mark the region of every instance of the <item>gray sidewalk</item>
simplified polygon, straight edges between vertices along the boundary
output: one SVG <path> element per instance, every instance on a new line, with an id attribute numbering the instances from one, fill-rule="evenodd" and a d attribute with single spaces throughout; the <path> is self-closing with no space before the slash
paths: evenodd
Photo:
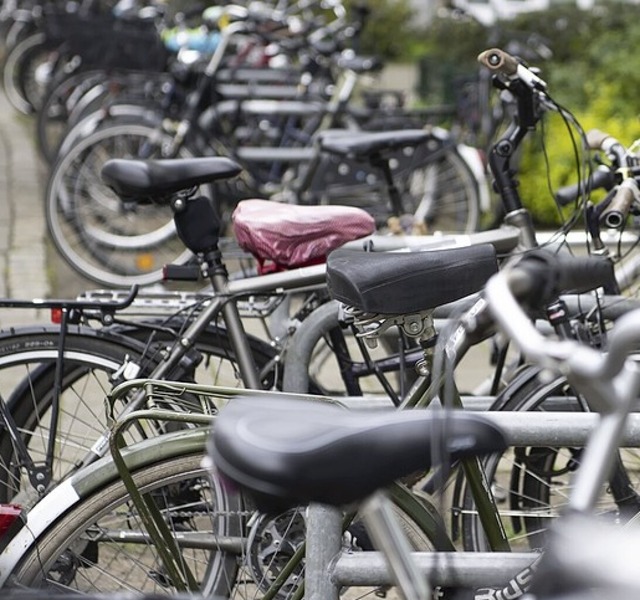
<path id="1" fill-rule="evenodd" d="M 7 101 L 4 95 L 0 90 L 0 296 L 16 299 L 46 298 L 51 296 L 51 287 L 47 266 L 47 236 L 42 193 L 44 170 L 36 151 L 34 141 L 35 126 L 32 119 L 18 114 Z M 0 326 L 4 328 L 13 325 L 48 319 L 48 314 L 43 311 L 7 309 L 0 309 Z"/>

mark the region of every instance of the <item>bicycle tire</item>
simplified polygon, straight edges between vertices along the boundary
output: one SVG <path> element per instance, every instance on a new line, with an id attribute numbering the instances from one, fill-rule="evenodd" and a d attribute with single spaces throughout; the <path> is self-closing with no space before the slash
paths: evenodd
<path id="1" fill-rule="evenodd" d="M 105 77 L 103 72 L 89 71 L 91 72 L 80 72 L 51 83 L 36 115 L 36 136 L 37 148 L 41 157 L 50 165 L 54 163 L 58 153 L 58 149 L 63 138 L 73 122 L 70 118 L 71 113 L 74 107 L 79 101 L 81 96 L 94 86 L 103 82 Z"/>
<path id="2" fill-rule="evenodd" d="M 426 231 L 431 233 L 436 231 L 469 233 L 478 230 L 480 219 L 480 196 L 479 185 L 472 169 L 454 145 L 445 144 L 441 150 L 415 159 L 416 167 L 408 170 L 405 177 L 400 177 L 401 189 L 405 202 L 409 203 L 411 213 L 418 224 L 424 223 Z"/>
<path id="3" fill-rule="evenodd" d="M 137 125 L 141 123 L 145 123 L 151 126 L 157 126 L 159 122 L 150 118 L 149 111 L 145 104 L 136 103 L 118 102 L 110 105 L 106 112 L 103 108 L 76 115 L 70 123 L 70 128 L 60 140 L 56 153 L 56 162 L 69 153 L 74 146 L 81 140 L 100 129 L 124 122 Z"/>
<path id="4" fill-rule="evenodd" d="M 469 233 L 478 230 L 481 210 L 480 185 L 473 170 L 446 132 L 442 129 L 418 147 L 398 149 L 388 160 L 402 203 L 402 215 L 395 214 L 389 202 L 387 187 L 377 170 L 364 161 L 332 155 L 322 157 L 307 189 L 300 190 L 301 201 L 305 203 L 332 203 L 354 205 L 364 209 L 374 216 L 379 227 L 386 227 L 392 217 L 398 218 L 405 233 L 432 233 L 436 232 Z M 411 223 L 405 224 L 408 216 Z"/>
<path id="5" fill-rule="evenodd" d="M 484 184 L 478 181 L 473 168 L 463 154 L 455 145 L 449 143 L 448 134 L 444 129 L 436 129 L 433 138 L 428 144 L 430 152 L 440 144 L 447 150 L 442 158 L 433 162 L 437 167 L 421 176 L 419 167 L 412 175 L 401 192 L 404 202 L 409 204 L 409 210 L 416 218 L 416 224 L 423 222 L 427 232 L 439 231 L 469 233 L 479 229 L 482 207 L 481 193 L 479 187 Z M 412 128 L 420 128 L 425 125 L 414 115 L 410 113 L 391 116 L 374 116 L 362 125 L 364 130 L 386 130 Z M 432 200 L 421 201 L 420 188 L 426 185 L 432 187 Z M 435 179 L 435 184 L 429 182 Z"/>
<path id="6" fill-rule="evenodd" d="M 36 587 L 89 593 L 122 591 L 166 594 L 172 586 L 153 545 L 144 539 L 144 527 L 123 483 L 111 469 L 107 469 L 107 476 L 91 495 L 80 500 L 53 521 L 50 527 L 38 538 L 12 575 L 12 583 L 21 587 Z M 239 535 L 241 530 L 241 501 L 239 497 L 228 493 L 220 483 L 212 480 L 202 466 L 202 452 L 160 460 L 133 471 L 132 476 L 137 488 L 153 497 L 169 523 L 177 528 L 182 536 L 191 532 L 206 533 L 213 537 Z M 235 581 L 236 557 L 227 551 L 213 552 L 204 548 L 182 548 L 182 559 L 189 567 L 202 585 L 201 593 L 207 596 L 227 596 Z"/>
<path id="7" fill-rule="evenodd" d="M 162 281 L 163 266 L 168 263 L 183 264 L 192 256 L 176 235 L 171 207 L 154 203 L 125 205 L 100 179 L 100 170 L 105 161 L 112 158 L 159 158 L 158 150 L 171 139 L 168 134 L 162 134 L 153 126 L 139 123 L 121 122 L 97 130 L 75 144 L 68 153 L 60 158 L 50 173 L 45 200 L 45 212 L 48 228 L 56 248 L 69 265 L 85 277 L 102 285 L 117 287 L 128 287 L 134 284 L 147 285 Z M 186 157 L 195 155 L 183 145 L 178 156 Z"/>
<path id="8" fill-rule="evenodd" d="M 153 102 L 157 102 L 157 89 L 166 78 L 164 74 L 147 74 L 136 71 L 123 71 L 107 72 L 103 70 L 89 70 L 76 73 L 53 82 L 41 109 L 37 114 L 37 135 L 38 147 L 43 157 L 51 166 L 62 155 L 85 133 L 93 131 L 97 126 L 87 127 L 87 123 L 103 124 L 112 118 L 117 118 L 127 114 L 119 107 L 134 105 L 136 110 L 132 115 L 137 117 L 140 122 L 147 122 Z M 81 121 L 86 123 L 75 128 Z M 86 119 L 93 114 L 94 118 Z"/>
<path id="9" fill-rule="evenodd" d="M 546 544 L 546 532 L 551 520 L 560 514 L 568 497 L 572 474 L 580 465 L 580 448 L 529 448 L 519 447 L 498 455 L 492 455 L 482 460 L 488 478 L 501 501 L 498 505 L 505 527 L 511 538 L 512 549 L 540 549 Z M 640 457 L 636 449 L 624 448 L 619 451 L 618 461 L 598 504 L 597 512 L 623 523 L 640 511 L 640 483 L 637 476 Z M 535 376 L 513 394 L 507 389 L 510 398 L 500 406 L 500 410 L 512 411 L 553 410 L 552 399 L 564 399 L 563 410 L 582 412 L 585 408 L 561 376 L 547 382 Z M 465 489 L 462 504 L 460 508 L 463 544 L 466 550 L 488 551 L 486 540 L 469 491 Z"/>
<path id="10" fill-rule="evenodd" d="M 75 470 L 79 461 L 87 455 L 91 447 L 108 428 L 103 402 L 106 395 L 128 367 L 130 376 L 148 376 L 166 349 L 167 333 L 157 336 L 153 348 L 148 344 L 149 329 L 131 327 L 99 332 L 88 328 L 73 328 L 66 334 L 64 367 L 62 371 L 60 404 L 62 417 L 57 429 L 51 487 Z M 58 329 L 33 328 L 21 333 L 16 331 L 0 336 L 0 391 L 34 461 L 41 465 L 50 435 L 51 402 L 55 396 L 56 366 L 60 336 Z M 169 375 L 174 379 L 230 386 L 240 385 L 235 359 L 224 329 L 211 327 L 199 337 L 196 347 L 205 357 L 199 366 L 184 362 Z M 37 498 L 36 490 L 27 482 L 25 472 L 19 468 L 19 455 L 10 435 L 4 429 L 0 435 L 0 503 L 19 497 L 29 504 Z M 257 365 L 264 370 L 264 384 L 271 386 L 274 373 L 266 368 L 274 355 L 267 345 L 250 336 L 249 343 Z"/>
<path id="11" fill-rule="evenodd" d="M 46 59 L 48 54 L 55 47 L 46 38 L 43 33 L 36 33 L 19 42 L 15 47 L 10 50 L 5 59 L 3 70 L 3 85 L 8 100 L 15 110 L 28 115 L 35 113 L 38 109 L 43 97 L 44 91 L 42 87 L 36 83 L 34 76 L 35 70 L 40 62 Z"/>
<path id="12" fill-rule="evenodd" d="M 28 15 L 23 13 L 16 19 L 11 19 L 11 25 L 10 25 L 5 38 L 3 38 L 5 55 L 19 43 L 31 35 L 39 32 L 38 26 L 31 14 Z"/>

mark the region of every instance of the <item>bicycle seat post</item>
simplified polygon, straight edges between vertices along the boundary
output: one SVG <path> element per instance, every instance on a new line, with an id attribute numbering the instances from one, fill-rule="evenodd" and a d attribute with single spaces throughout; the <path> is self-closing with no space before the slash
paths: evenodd
<path id="1" fill-rule="evenodd" d="M 370 164 L 381 171 L 387 186 L 387 191 L 390 202 L 393 215 L 400 218 L 404 212 L 401 195 L 392 175 L 389 158 L 384 156 L 380 153 L 375 153 L 370 158 Z"/>
<path id="2" fill-rule="evenodd" d="M 260 389 L 261 383 L 235 299 L 230 297 L 228 287 L 229 282 L 227 270 L 218 246 L 221 224 L 220 219 L 213 207 L 211 201 L 205 196 L 190 198 L 191 193 L 178 195 L 173 201 L 174 220 L 178 234 L 187 247 L 193 252 L 200 266 L 203 275 L 209 278 L 214 293 L 221 301 L 221 310 L 236 357 L 244 385 L 249 388 Z M 186 338 L 183 343 L 190 343 Z"/>

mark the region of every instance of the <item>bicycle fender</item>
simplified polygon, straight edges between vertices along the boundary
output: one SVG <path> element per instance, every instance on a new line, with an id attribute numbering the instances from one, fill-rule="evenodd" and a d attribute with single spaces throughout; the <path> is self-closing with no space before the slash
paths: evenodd
<path id="1" fill-rule="evenodd" d="M 117 469 L 110 456 L 105 456 L 61 483 L 45 496 L 26 514 L 24 525 L 9 542 L 0 554 L 0 589 L 4 586 L 22 558 L 46 530 L 74 506 L 93 493 L 119 477 Z M 123 451 L 123 455 L 130 470 L 134 470 L 159 461 L 182 455 L 188 455 L 200 452 L 204 455 L 206 441 L 210 432 L 207 427 L 164 434 L 162 443 L 158 443 L 158 437 L 138 443 Z"/>

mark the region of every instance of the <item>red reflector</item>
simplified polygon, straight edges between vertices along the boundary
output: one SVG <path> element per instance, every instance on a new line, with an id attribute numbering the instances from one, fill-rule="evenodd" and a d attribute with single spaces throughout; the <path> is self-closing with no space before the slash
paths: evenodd
<path id="1" fill-rule="evenodd" d="M 23 509 L 20 506 L 12 504 L 0 504 L 0 536 L 1 538 L 20 517 Z"/>
<path id="2" fill-rule="evenodd" d="M 59 324 L 62 323 L 62 309 L 60 308 L 52 308 L 51 311 L 51 322 L 55 324 Z"/>

